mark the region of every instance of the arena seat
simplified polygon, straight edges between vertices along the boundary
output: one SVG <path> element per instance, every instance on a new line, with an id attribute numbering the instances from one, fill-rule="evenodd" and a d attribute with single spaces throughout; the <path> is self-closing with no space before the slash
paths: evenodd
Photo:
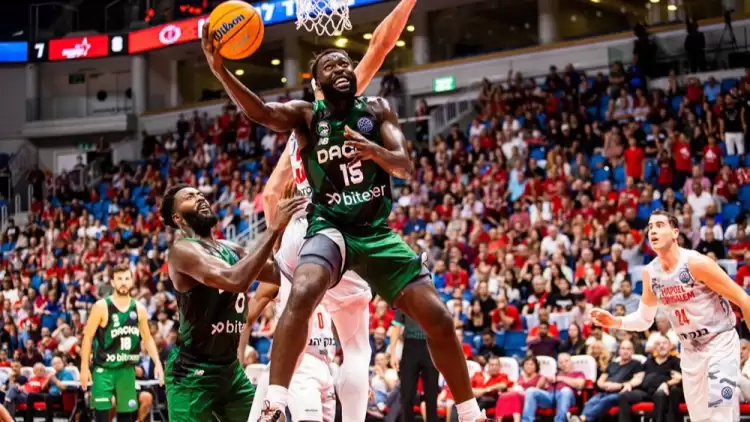
<path id="1" fill-rule="evenodd" d="M 539 364 L 539 373 L 547 378 L 554 378 L 557 372 L 557 363 L 555 359 L 551 357 L 547 356 L 538 356 L 537 360 Z"/>

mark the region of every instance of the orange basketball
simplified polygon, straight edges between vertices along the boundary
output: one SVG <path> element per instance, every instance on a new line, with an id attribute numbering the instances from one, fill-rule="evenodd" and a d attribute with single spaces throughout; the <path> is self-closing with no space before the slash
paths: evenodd
<path id="1" fill-rule="evenodd" d="M 214 35 L 213 42 L 215 46 L 221 45 L 220 54 L 225 58 L 231 60 L 241 60 L 251 55 L 259 48 L 264 36 L 264 25 L 260 14 L 247 2 L 235 0 L 230 0 L 222 3 L 213 10 L 209 17 L 209 33 Z"/>

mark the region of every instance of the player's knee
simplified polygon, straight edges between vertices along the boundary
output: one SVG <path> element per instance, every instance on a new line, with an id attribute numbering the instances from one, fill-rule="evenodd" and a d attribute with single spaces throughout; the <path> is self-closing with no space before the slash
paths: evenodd
<path id="1" fill-rule="evenodd" d="M 322 267 L 313 265 L 305 265 L 300 267 L 295 272 L 289 297 L 287 306 L 286 308 L 290 310 L 307 310 L 311 311 L 317 305 L 327 289 L 329 276 Z"/>
<path id="2" fill-rule="evenodd" d="M 430 340 L 455 339 L 455 328 L 453 319 L 445 306 L 436 307 L 433 312 L 428 316 L 428 319 L 421 324 L 425 332 Z"/>

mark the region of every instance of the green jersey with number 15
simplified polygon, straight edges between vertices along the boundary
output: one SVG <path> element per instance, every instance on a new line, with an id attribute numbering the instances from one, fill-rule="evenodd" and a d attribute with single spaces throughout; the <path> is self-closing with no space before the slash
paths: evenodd
<path id="1" fill-rule="evenodd" d="M 344 117 L 334 118 L 331 107 L 325 100 L 317 100 L 313 105 L 313 114 L 311 129 L 312 140 L 299 152 L 312 190 L 313 209 L 308 218 L 312 223 L 319 219 L 324 219 L 340 230 L 348 232 L 367 230 L 373 228 L 387 228 L 386 223 L 392 204 L 390 175 L 372 160 L 354 162 L 349 158 L 354 152 L 353 148 L 345 146 L 344 127 L 348 126 L 372 142 L 382 145 L 379 121 L 365 97 L 356 97 L 351 111 Z"/>

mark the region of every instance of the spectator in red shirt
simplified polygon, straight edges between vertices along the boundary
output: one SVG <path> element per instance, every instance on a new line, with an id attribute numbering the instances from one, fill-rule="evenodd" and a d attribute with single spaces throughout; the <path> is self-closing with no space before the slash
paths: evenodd
<path id="1" fill-rule="evenodd" d="M 516 307 L 507 303 L 505 296 L 500 296 L 497 300 L 497 308 L 491 312 L 492 330 L 498 332 L 505 330 L 516 331 L 522 331 L 522 325 L 520 313 Z"/>
<path id="2" fill-rule="evenodd" d="M 736 240 L 730 245 L 728 253 L 728 257 L 735 260 L 740 261 L 744 259 L 746 252 L 750 251 L 750 239 L 747 238 L 746 232 L 738 229 L 736 236 Z"/>
<path id="3" fill-rule="evenodd" d="M 507 375 L 501 372 L 500 360 L 496 357 L 491 357 L 488 361 L 485 371 L 477 372 L 471 379 L 471 385 L 478 402 L 481 409 L 490 409 L 495 407 L 499 393 L 504 392 L 513 386 L 513 382 L 509 379 Z"/>
<path id="4" fill-rule="evenodd" d="M 26 403 L 31 396 L 38 395 L 48 388 L 48 378 L 45 367 L 42 363 L 38 363 L 33 366 L 33 376 L 28 379 L 24 384 L 16 383 L 11 383 L 6 395 L 5 403 L 9 404 L 9 411 L 13 416 L 15 413 L 15 407 L 17 404 Z M 31 422 L 33 419 L 33 412 L 27 412 L 25 422 Z"/>
<path id="5" fill-rule="evenodd" d="M 715 136 L 708 136 L 708 145 L 705 146 L 702 153 L 703 159 L 703 174 L 713 183 L 716 179 L 717 174 L 720 170 L 722 161 L 723 151 L 717 143 Z"/>
<path id="6" fill-rule="evenodd" d="M 624 156 L 626 176 L 631 177 L 638 182 L 643 178 L 645 154 L 642 148 L 638 147 L 638 142 L 636 138 L 632 136 L 628 138 L 629 147 L 624 151 Z"/>
<path id="7" fill-rule="evenodd" d="M 686 179 L 691 176 L 692 166 L 692 155 L 691 153 L 690 142 L 686 134 L 680 133 L 677 137 L 677 142 L 674 142 L 672 149 L 672 155 L 674 159 L 675 176 L 676 186 L 681 188 L 684 184 Z"/>
<path id="8" fill-rule="evenodd" d="M 457 338 L 461 345 L 464 355 L 467 360 L 473 358 L 473 347 L 469 344 L 464 341 L 464 335 L 463 328 L 459 327 L 456 327 L 455 332 Z"/>
<path id="9" fill-rule="evenodd" d="M 559 331 L 556 325 L 550 322 L 550 311 L 546 308 L 540 308 L 537 313 L 538 319 L 539 324 L 544 323 L 549 324 L 549 328 L 548 332 L 551 337 L 559 338 Z M 530 329 L 527 338 L 527 342 L 531 342 L 539 339 L 540 326 L 536 325 Z"/>
<path id="10" fill-rule="evenodd" d="M 457 262 L 453 261 L 449 263 L 449 270 L 446 276 L 446 291 L 451 291 L 457 288 L 465 289 L 468 288 L 469 280 L 468 272 L 460 267 Z"/>
<path id="11" fill-rule="evenodd" d="M 750 288 L 750 251 L 744 253 L 744 264 L 738 268 L 735 280 L 738 285 L 746 289 Z"/>
<path id="12" fill-rule="evenodd" d="M 390 309 L 385 301 L 380 300 L 376 302 L 375 306 L 375 310 L 370 319 L 370 330 L 371 332 L 377 328 L 381 327 L 388 330 L 394 317 L 394 313 L 392 309 Z"/>

